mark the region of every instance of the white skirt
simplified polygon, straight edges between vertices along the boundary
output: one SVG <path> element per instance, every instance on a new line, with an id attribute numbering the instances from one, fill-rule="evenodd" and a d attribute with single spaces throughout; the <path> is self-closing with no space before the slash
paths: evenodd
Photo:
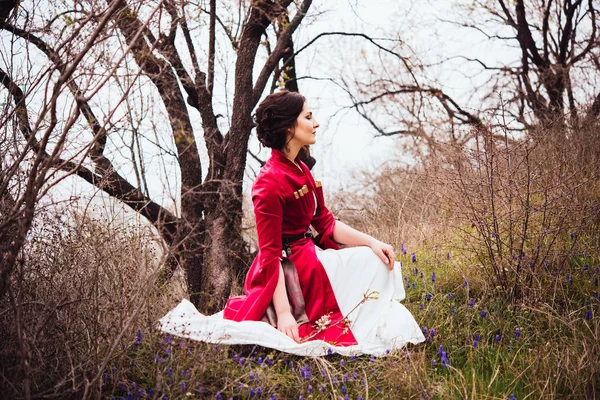
<path id="1" fill-rule="evenodd" d="M 359 344 L 351 346 L 335 346 L 320 340 L 310 341 L 299 344 L 267 323 L 260 321 L 243 321 L 239 322 L 223 319 L 222 312 L 209 316 L 202 315 L 189 301 L 184 300 L 160 320 L 160 330 L 174 335 L 204 342 L 224 344 L 243 344 L 258 345 L 298 355 L 316 356 L 334 352 L 344 355 L 370 354 L 380 356 L 411 343 L 415 344 L 426 340 L 420 328 L 411 314 L 400 302 L 405 296 L 400 263 L 396 262 L 392 271 L 367 247 L 355 247 L 338 250 L 322 250 L 317 247 L 317 255 L 324 267 L 329 278 L 342 314 L 350 319 L 352 332 Z M 377 299 L 370 299 L 361 303 L 365 294 L 378 292 Z"/>

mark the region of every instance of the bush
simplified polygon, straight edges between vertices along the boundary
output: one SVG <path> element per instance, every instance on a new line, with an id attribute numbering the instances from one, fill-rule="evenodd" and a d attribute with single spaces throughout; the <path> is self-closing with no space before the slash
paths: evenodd
<path id="1" fill-rule="evenodd" d="M 78 211 L 71 211 L 64 214 L 41 213 L 37 218 L 11 281 L 12 291 L 0 303 L 0 374 L 5 398 L 12 398 L 27 391 L 27 385 L 35 394 L 62 397 L 81 396 L 87 392 L 98 390 L 101 376 L 108 362 L 137 328 L 149 328 L 157 318 L 165 313 L 171 296 L 182 297 L 183 291 L 177 289 L 175 281 L 168 287 L 160 289 L 155 285 L 161 252 L 159 245 L 151 231 L 140 226 L 122 224 L 104 219 L 91 217 Z"/>

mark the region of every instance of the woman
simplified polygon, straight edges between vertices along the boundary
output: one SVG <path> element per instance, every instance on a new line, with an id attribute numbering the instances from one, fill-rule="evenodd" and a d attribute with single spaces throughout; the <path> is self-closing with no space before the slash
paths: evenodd
<path id="1" fill-rule="evenodd" d="M 335 220 L 325 205 L 320 182 L 314 180 L 308 168 L 298 157 L 301 148 L 316 143 L 316 131 L 319 126 L 303 96 L 294 92 L 283 91 L 269 95 L 256 110 L 257 137 L 263 145 L 272 149 L 271 157 L 261 170 L 252 188 L 252 193 L 258 237 L 259 252 L 247 275 L 243 295 L 229 299 L 222 316 L 203 317 L 187 302 L 161 320 L 165 331 L 205 341 L 228 343 L 253 343 L 299 354 L 322 354 L 330 346 L 342 354 L 354 353 L 385 354 L 386 350 L 401 347 L 408 342 L 417 343 L 424 340 L 421 330 L 408 310 L 397 301 L 405 298 L 399 263 L 395 268 L 395 252 L 391 246 Z M 287 343 L 271 333 L 266 321 L 295 342 Z M 340 250 L 338 244 L 343 244 L 345 248 Z M 311 343 L 323 345 L 310 347 Z"/>
<path id="2" fill-rule="evenodd" d="M 225 309 L 224 317 L 233 320 L 265 320 L 297 342 L 308 339 L 320 339 L 343 346 L 355 345 L 363 340 L 377 340 L 368 336 L 386 335 L 376 329 L 389 321 L 374 319 L 372 314 L 385 302 L 373 299 L 365 300 L 365 292 L 376 291 L 381 295 L 388 288 L 387 296 L 393 294 L 393 272 L 395 257 L 393 247 L 335 220 L 324 204 L 322 188 L 313 178 L 307 167 L 297 158 L 301 148 L 316 143 L 316 131 L 319 125 L 303 96 L 294 92 L 283 91 L 268 96 L 256 110 L 257 137 L 263 145 L 272 149 L 271 157 L 261 170 L 253 186 L 252 194 L 258 237 L 259 253 L 248 273 L 244 289 L 246 295 L 230 299 Z M 400 314 L 385 316 L 386 320 L 401 317 L 405 319 L 400 325 L 409 328 L 407 332 L 395 332 L 400 336 L 408 334 L 413 341 L 422 338 L 419 327 L 405 308 L 398 303 Z M 327 256 L 320 248 L 336 250 Z M 356 287 L 365 283 L 374 283 L 375 287 Z M 351 247 L 339 251 L 338 243 Z M 316 231 L 313 243 L 310 226 Z M 284 274 L 284 265 L 288 265 L 289 273 Z M 369 303 L 381 303 L 375 308 Z M 348 315 L 356 306 L 353 315 Z"/>

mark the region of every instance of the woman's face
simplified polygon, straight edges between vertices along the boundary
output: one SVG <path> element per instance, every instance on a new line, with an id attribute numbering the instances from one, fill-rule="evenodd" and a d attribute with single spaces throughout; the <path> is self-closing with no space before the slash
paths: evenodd
<path id="1" fill-rule="evenodd" d="M 313 145 L 316 141 L 316 129 L 320 126 L 316 119 L 313 116 L 307 102 L 304 102 L 303 108 L 296 121 L 295 125 L 291 131 L 293 136 L 290 142 L 291 145 L 294 141 L 298 146 Z"/>

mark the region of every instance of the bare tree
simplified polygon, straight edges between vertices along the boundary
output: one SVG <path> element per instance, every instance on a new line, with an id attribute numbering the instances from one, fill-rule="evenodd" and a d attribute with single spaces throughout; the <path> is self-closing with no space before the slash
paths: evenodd
<path id="1" fill-rule="evenodd" d="M 588 86 L 592 81 L 588 79 L 590 75 L 600 73 L 594 53 L 600 48 L 600 43 L 598 34 L 600 11 L 598 4 L 591 0 L 539 0 L 527 2 L 520 0 L 509 2 L 502 0 L 474 2 L 475 10 L 488 16 L 490 29 L 494 29 L 494 24 L 509 27 L 512 33 L 506 37 L 486 32 L 486 26 L 472 21 L 463 25 L 479 31 L 491 40 L 499 40 L 517 44 L 521 54 L 519 62 L 513 66 L 507 62 L 503 66 L 490 67 L 476 59 L 471 60 L 486 69 L 493 68 L 508 79 L 504 81 L 512 87 L 512 96 L 504 100 L 514 103 L 517 112 L 515 115 L 523 125 L 539 124 L 548 126 L 562 120 L 568 111 L 571 126 L 577 127 L 580 109 L 591 104 L 590 97 L 600 101 L 600 89 Z M 596 90 L 595 94 L 587 89 Z"/>
<path id="2" fill-rule="evenodd" d="M 16 10 L 16 17 L 2 25 L 5 36 L 31 54 L 29 61 L 35 66 L 48 64 L 52 67 L 38 79 L 36 89 L 50 93 L 41 102 L 32 100 L 32 92 L 21 88 L 33 78 L 23 79 L 21 70 L 9 62 L 15 55 L 5 54 L 7 62 L 1 76 L 13 105 L 9 119 L 18 121 L 20 141 L 29 144 L 15 155 L 1 154 L 13 160 L 37 155 L 43 163 L 46 173 L 74 174 L 141 214 L 154 226 L 174 252 L 168 271 L 180 265 L 185 269 L 191 300 L 207 312 L 220 308 L 229 294 L 233 278 L 249 260 L 241 232 L 242 210 L 242 182 L 250 133 L 253 126 L 251 115 L 275 70 L 277 78 L 282 70 L 278 67 L 291 53 L 292 36 L 313 3 L 309 0 L 295 4 L 291 0 L 239 2 L 235 5 L 219 8 L 214 0 L 197 4 L 174 0 L 162 0 L 150 3 L 107 0 L 105 5 L 94 1 L 53 4 L 45 14 L 34 4 L 22 3 Z M 180 179 L 177 210 L 173 211 L 150 196 L 145 175 L 147 167 L 139 141 L 151 142 L 156 146 L 154 155 L 173 154 Z M 145 95 L 160 105 L 167 118 L 163 127 L 151 120 L 152 129 L 143 117 L 132 118 L 133 107 L 128 104 L 132 97 Z M 224 101 L 217 94 L 217 84 L 228 71 L 219 71 L 219 46 L 223 50 L 223 42 L 235 59 L 232 85 L 221 90 L 226 94 L 233 88 L 233 98 Z M 6 184 L 2 192 L 10 205 L 9 196 L 17 196 L 15 210 L 22 210 L 23 199 L 30 199 L 29 208 L 33 211 L 37 197 L 25 191 L 6 191 Z M 40 194 L 48 179 L 32 166 L 27 173 Z M 118 151 L 108 150 L 120 134 L 131 155 L 124 160 Z M 57 114 L 56 107 L 72 102 L 72 113 L 66 122 Z M 105 89 L 117 87 L 120 95 L 103 106 Z M 274 43 L 265 54 L 260 51 L 263 37 Z M 64 149 L 74 142 L 80 143 L 74 157 Z M 229 106 L 231 118 L 224 122 L 218 120 L 223 117 L 221 110 Z M 13 263 L 20 246 L 12 246 L 8 263 Z M 21 224 L 20 239 L 24 240 L 28 224 Z M 192 124 L 198 114 L 202 125 L 201 131 Z M 208 156 L 207 166 L 202 161 L 203 150 Z M 201 32 L 206 19 L 208 32 Z M 198 147 L 203 138 L 205 149 Z M 58 126 L 62 136 L 56 137 Z"/>
<path id="3" fill-rule="evenodd" d="M 464 99 L 459 99 L 446 89 L 444 83 L 433 80 L 428 67 L 407 43 L 400 43 L 388 51 L 378 50 L 376 54 L 370 52 L 356 78 L 348 77 L 341 82 L 351 100 L 351 105 L 372 127 L 379 136 L 405 136 L 433 151 L 443 142 L 461 146 L 473 139 L 473 127 L 480 129 L 483 123 L 491 127 L 502 124 L 503 120 L 515 121 L 509 127 L 515 131 L 540 131 L 531 127 L 545 128 L 558 123 L 563 129 L 550 129 L 561 140 L 578 132 L 578 127 L 590 118 L 597 118 L 600 114 L 600 91 L 596 77 L 600 74 L 599 49 L 599 8 L 597 2 L 590 0 L 537 0 L 533 1 L 475 0 L 462 3 L 464 13 L 452 20 L 445 19 L 441 22 L 451 24 L 472 34 L 482 35 L 483 40 L 509 48 L 517 48 L 520 54 L 518 59 L 502 59 L 492 66 L 476 54 L 461 54 L 433 63 L 443 66 L 458 59 L 464 61 L 463 71 L 470 70 L 469 76 L 487 76 L 487 83 L 473 90 L 478 105 L 468 107 Z"/>

